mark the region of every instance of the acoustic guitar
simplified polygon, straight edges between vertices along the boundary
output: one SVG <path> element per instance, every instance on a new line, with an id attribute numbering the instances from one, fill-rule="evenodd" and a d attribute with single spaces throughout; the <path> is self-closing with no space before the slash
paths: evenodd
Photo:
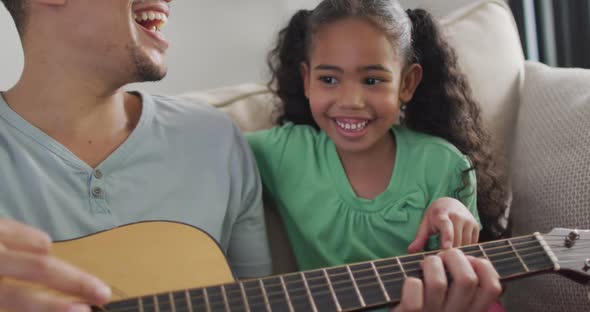
<path id="1" fill-rule="evenodd" d="M 160 221 L 135 223 L 78 239 L 56 243 L 53 249 L 55 255 L 98 276 L 113 288 L 113 301 L 102 307 L 95 307 L 94 311 L 133 312 L 251 311 L 355 311 L 395 304 L 400 300 L 403 281 L 407 277 L 422 277 L 420 262 L 429 252 L 385 259 L 237 282 L 227 264 L 226 258 L 215 241 L 206 233 L 196 228 L 183 224 Z M 490 259 L 503 281 L 542 273 L 557 272 L 582 284 L 590 283 L 590 231 L 562 229 L 555 229 L 547 234 L 536 234 L 473 245 L 460 248 L 465 254 Z"/>

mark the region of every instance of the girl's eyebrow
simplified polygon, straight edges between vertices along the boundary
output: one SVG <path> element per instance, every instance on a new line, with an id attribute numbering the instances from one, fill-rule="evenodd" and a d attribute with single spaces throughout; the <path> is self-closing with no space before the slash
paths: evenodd
<path id="1" fill-rule="evenodd" d="M 392 73 L 392 71 L 384 66 L 379 64 L 374 64 L 370 65 L 364 66 L 358 68 L 357 70 L 358 72 L 375 71 L 383 71 L 388 73 Z M 324 64 L 320 64 L 313 69 L 318 70 L 332 70 L 334 71 L 343 72 L 343 69 L 337 66 Z"/>
<path id="2" fill-rule="evenodd" d="M 321 64 L 317 66 L 313 69 L 320 70 L 332 70 L 340 72 L 343 72 L 343 68 L 342 70 L 340 67 L 332 65 Z"/>
<path id="3" fill-rule="evenodd" d="M 378 64 L 373 64 L 375 65 L 370 65 L 361 67 L 357 70 L 360 71 L 375 71 L 373 70 L 380 71 L 384 71 L 390 73 L 392 73 L 392 71 L 386 67 L 382 65 Z"/>

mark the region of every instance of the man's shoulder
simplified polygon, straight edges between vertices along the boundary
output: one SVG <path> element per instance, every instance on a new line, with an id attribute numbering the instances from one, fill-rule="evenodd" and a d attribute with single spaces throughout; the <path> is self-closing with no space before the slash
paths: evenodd
<path id="1" fill-rule="evenodd" d="M 153 100 L 157 113 L 163 113 L 176 114 L 193 118 L 195 117 L 205 119 L 212 118 L 219 121 L 220 120 L 230 121 L 229 117 L 219 110 L 207 103 L 200 101 L 188 100 L 188 99 L 176 96 L 158 95 L 149 95 Z"/>
<path id="2" fill-rule="evenodd" d="M 204 102 L 192 101 L 181 97 L 160 95 L 149 95 L 154 104 L 154 117 L 157 123 L 172 127 L 177 130 L 206 131 L 207 135 L 213 132 L 219 132 L 219 134 L 233 134 L 236 130 L 236 126 L 228 115 L 208 104 Z M 200 134 L 195 132 L 194 135 Z"/>

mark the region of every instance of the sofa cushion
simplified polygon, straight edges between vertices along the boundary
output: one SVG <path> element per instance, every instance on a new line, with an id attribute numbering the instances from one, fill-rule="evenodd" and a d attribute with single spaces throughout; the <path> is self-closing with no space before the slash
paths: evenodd
<path id="1" fill-rule="evenodd" d="M 511 215 L 514 235 L 525 235 L 538 231 L 544 233 L 548 232 L 554 227 L 590 229 L 590 70 L 551 68 L 538 63 L 526 62 L 525 81 L 516 129 L 513 162 L 513 201 Z M 590 311 L 590 302 L 587 295 L 587 289 L 561 276 L 551 275 L 531 278 L 509 284 L 507 294 L 508 306 L 510 311 Z"/>
<path id="2" fill-rule="evenodd" d="M 505 158 L 509 157 L 509 148 L 512 144 L 512 134 L 514 130 L 515 118 L 518 107 L 520 89 L 523 81 L 524 59 L 516 24 L 509 8 L 505 1 L 499 0 L 480 1 L 454 12 L 441 20 L 449 41 L 456 50 L 459 58 L 459 64 L 467 76 L 475 97 L 480 103 L 483 113 L 484 122 L 492 134 L 494 140 L 495 148 L 499 155 Z M 501 162 L 505 171 L 508 166 L 508 161 Z"/>
<path id="3" fill-rule="evenodd" d="M 224 87 L 206 91 L 199 91 L 187 93 L 180 96 L 181 97 L 199 103 L 208 103 L 227 113 L 242 131 L 247 132 L 265 129 L 273 126 L 278 106 L 277 101 L 264 84 L 252 83 L 247 83 L 239 85 Z"/>

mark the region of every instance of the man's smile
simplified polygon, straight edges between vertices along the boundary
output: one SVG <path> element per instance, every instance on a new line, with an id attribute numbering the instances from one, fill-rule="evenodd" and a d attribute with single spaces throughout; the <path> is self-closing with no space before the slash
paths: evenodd
<path id="1" fill-rule="evenodd" d="M 135 0 L 132 7 L 133 17 L 136 23 L 146 30 L 154 32 L 159 32 L 167 23 L 170 12 L 167 2 L 170 1 L 154 0 Z"/>

